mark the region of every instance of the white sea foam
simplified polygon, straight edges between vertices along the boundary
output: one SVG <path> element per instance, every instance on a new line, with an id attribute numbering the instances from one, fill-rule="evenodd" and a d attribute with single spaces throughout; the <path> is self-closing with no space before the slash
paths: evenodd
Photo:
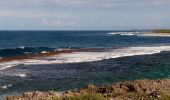
<path id="1" fill-rule="evenodd" d="M 59 51 L 68 50 L 72 50 L 68 48 L 59 48 L 61 49 L 56 49 L 53 51 Z"/>
<path id="2" fill-rule="evenodd" d="M 41 52 L 42 54 L 49 53 L 47 51 L 43 51 Z"/>
<path id="3" fill-rule="evenodd" d="M 12 86 L 12 84 L 11 84 L 3 86 L 2 85 L 1 89 L 9 89 L 7 88 Z"/>
<path id="4" fill-rule="evenodd" d="M 17 76 L 22 78 L 26 77 L 26 74 L 13 74 L 13 76 Z"/>
<path id="5" fill-rule="evenodd" d="M 111 33 L 107 33 L 107 34 L 114 35 L 118 35 L 119 33 L 114 32 L 116 33 L 112 32 Z"/>
<path id="6" fill-rule="evenodd" d="M 110 33 L 106 33 L 112 35 L 116 35 L 129 36 L 135 36 L 139 34 L 139 32 L 112 32 Z"/>
<path id="7" fill-rule="evenodd" d="M 25 47 L 23 46 L 19 46 L 20 49 L 25 49 Z"/>
<path id="8" fill-rule="evenodd" d="M 10 67 L 15 66 L 22 64 L 27 65 L 47 64 L 54 64 L 71 63 L 88 62 L 93 61 L 97 61 L 106 59 L 115 58 L 130 56 L 140 55 L 151 54 L 160 53 L 162 51 L 170 51 L 170 46 L 151 46 L 153 47 L 148 46 L 142 47 L 131 47 L 116 49 L 111 50 L 107 51 L 99 52 L 81 52 L 65 53 L 61 53 L 63 54 L 48 57 L 32 59 L 23 60 L 0 63 L 0 70 L 3 70 Z"/>
<path id="9" fill-rule="evenodd" d="M 0 63 L 0 70 L 2 70 L 15 66 L 19 66 L 17 65 L 23 64 L 23 61 L 12 61 L 8 62 Z"/>

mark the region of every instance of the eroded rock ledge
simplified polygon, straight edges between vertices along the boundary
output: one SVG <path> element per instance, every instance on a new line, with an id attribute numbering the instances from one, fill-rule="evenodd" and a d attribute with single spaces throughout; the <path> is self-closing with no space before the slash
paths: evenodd
<path id="1" fill-rule="evenodd" d="M 23 95 L 16 96 L 12 96 L 6 97 L 6 100 L 68 100 L 66 99 L 62 99 L 65 97 L 73 97 L 71 98 L 77 97 L 83 95 L 90 94 L 97 94 L 97 97 L 106 99 L 107 100 L 120 100 L 124 99 L 126 100 L 128 99 L 133 100 L 137 99 L 138 100 L 142 100 L 148 98 L 164 98 L 162 99 L 169 98 L 170 100 L 170 79 L 154 80 L 150 80 L 145 79 L 145 80 L 127 81 L 123 82 L 119 82 L 109 86 L 102 86 L 98 87 L 94 85 L 90 85 L 85 88 L 81 89 L 78 91 L 57 92 L 53 91 L 45 92 L 41 92 L 37 91 L 33 92 L 28 92 L 21 94 Z M 94 95 L 90 95 L 92 96 Z M 71 100 L 73 100 L 72 98 Z M 78 98 L 77 100 L 79 100 Z M 86 100 L 88 100 L 87 98 Z"/>

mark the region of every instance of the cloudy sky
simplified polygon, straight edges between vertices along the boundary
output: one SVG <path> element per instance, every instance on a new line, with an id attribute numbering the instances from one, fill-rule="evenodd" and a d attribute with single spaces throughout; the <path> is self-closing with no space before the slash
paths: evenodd
<path id="1" fill-rule="evenodd" d="M 9 29 L 12 30 L 24 30 L 22 29 L 29 30 L 100 30 L 135 29 L 139 29 L 162 28 L 170 28 L 170 0 L 0 0 L 0 29 L 3 30 Z"/>

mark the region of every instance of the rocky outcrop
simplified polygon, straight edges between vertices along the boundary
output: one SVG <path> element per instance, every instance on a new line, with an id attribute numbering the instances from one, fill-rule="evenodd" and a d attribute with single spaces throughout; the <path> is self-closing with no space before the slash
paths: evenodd
<path id="1" fill-rule="evenodd" d="M 19 96 L 12 96 L 6 97 L 6 100 L 48 100 L 53 98 L 54 97 L 62 97 L 63 95 L 63 93 L 51 91 L 47 92 L 42 92 L 36 91 L 34 92 L 26 92 Z"/>
<path id="2" fill-rule="evenodd" d="M 76 95 L 88 93 L 97 94 L 105 95 L 107 97 L 112 98 L 112 100 L 113 100 L 120 97 L 124 96 L 126 97 L 127 95 L 129 99 L 128 93 L 145 94 L 150 97 L 155 97 L 160 98 L 161 96 L 161 91 L 169 91 L 170 93 L 170 79 L 163 79 L 161 80 L 141 80 L 131 81 L 119 82 L 109 86 L 104 86 L 98 87 L 94 85 L 89 85 L 88 87 L 81 89 L 78 91 L 73 91 L 63 92 L 61 93 L 52 91 L 46 92 L 37 92 L 39 91 L 33 92 L 28 92 L 21 94 L 23 95 L 17 96 L 10 96 L 5 99 L 8 100 L 48 100 L 54 98 L 58 98 L 66 96 L 70 96 L 73 94 L 78 94 Z"/>

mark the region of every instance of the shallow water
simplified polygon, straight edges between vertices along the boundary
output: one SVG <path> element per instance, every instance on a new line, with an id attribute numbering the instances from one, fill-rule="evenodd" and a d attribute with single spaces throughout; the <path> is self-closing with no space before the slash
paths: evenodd
<path id="1" fill-rule="evenodd" d="M 115 82 L 127 80 L 133 80 L 147 78 L 151 79 L 168 78 L 170 77 L 170 37 L 163 37 L 141 36 L 133 35 L 109 34 L 112 31 L 70 31 L 72 32 L 64 31 L 22 31 L 0 31 L 0 57 L 14 57 L 20 55 L 24 55 L 29 52 L 35 54 L 43 52 L 48 52 L 53 51 L 57 49 L 67 49 L 71 50 L 74 49 L 79 50 L 83 48 L 94 48 L 99 50 L 96 51 L 65 53 L 55 56 L 37 58 L 33 59 L 12 61 L 6 63 L 2 62 L 0 64 L 0 96 L 2 97 L 6 95 L 12 95 L 28 91 L 40 90 L 44 91 L 53 90 L 62 91 L 72 89 L 78 89 L 83 87 L 91 83 L 96 85 L 111 84 Z M 119 31 L 114 31 L 115 33 Z M 129 31 L 125 32 L 128 33 Z"/>
<path id="2" fill-rule="evenodd" d="M 111 84 L 115 82 L 129 80 L 142 79 L 147 78 L 151 79 L 168 78 L 170 77 L 170 52 L 162 52 L 162 53 L 150 55 L 146 55 L 129 57 L 125 57 L 105 60 L 93 62 L 80 63 L 66 64 L 61 64 L 39 65 L 32 65 L 26 66 L 22 65 L 14 67 L 0 71 L 1 74 L 0 79 L 0 85 L 1 87 L 8 84 L 8 85 L 12 84 L 7 89 L 3 89 L 1 88 L 0 94 L 14 94 L 15 92 L 20 93 L 27 91 L 42 90 L 55 90 L 60 91 L 72 89 L 79 88 L 83 87 L 91 83 L 92 84 L 100 85 L 107 84 Z M 23 74 L 27 75 L 25 77 L 19 76 L 20 75 L 18 74 Z"/>

